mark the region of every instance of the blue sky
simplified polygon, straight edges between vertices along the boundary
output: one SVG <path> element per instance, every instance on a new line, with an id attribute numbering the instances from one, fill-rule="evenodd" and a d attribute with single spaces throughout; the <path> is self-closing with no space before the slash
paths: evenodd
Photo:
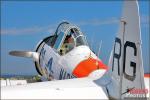
<path id="1" fill-rule="evenodd" d="M 88 41 L 92 48 L 97 52 L 98 48 L 97 47 L 102 39 L 102 46 L 101 50 L 100 57 L 105 64 L 107 64 L 114 40 L 115 36 L 118 31 L 119 19 L 121 16 L 122 5 L 122 1 L 106 1 L 108 2 L 102 1 L 74 1 L 70 2 L 66 1 L 61 2 L 59 1 L 20 1 L 2 1 L 1 4 L 1 74 L 25 74 L 32 75 L 37 73 L 35 69 L 34 64 L 31 59 L 21 58 L 9 56 L 8 52 L 12 50 L 34 50 L 36 45 L 41 39 L 54 33 L 57 26 L 61 21 L 66 20 L 80 27 L 81 31 L 87 36 Z M 148 7 L 149 9 L 148 1 L 139 1 L 141 21 L 142 41 L 142 46 L 145 72 L 148 72 L 148 68 L 150 67 L 149 62 L 149 57 L 147 56 L 149 53 L 149 43 L 148 39 L 149 35 L 149 12 Z"/>

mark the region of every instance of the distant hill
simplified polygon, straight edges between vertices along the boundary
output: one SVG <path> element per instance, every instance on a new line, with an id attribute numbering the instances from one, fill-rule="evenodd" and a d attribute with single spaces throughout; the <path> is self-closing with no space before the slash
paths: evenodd
<path id="1" fill-rule="evenodd" d="M 1 75 L 0 77 L 3 78 L 11 78 L 15 77 L 20 78 L 18 77 L 28 78 L 33 77 L 38 75 L 18 75 L 6 74 L 8 75 L 4 74 L 6 75 Z"/>
<path id="2" fill-rule="evenodd" d="M 41 77 L 38 75 L 12 75 L 8 74 L 10 75 L 2 75 L 1 74 L 0 79 L 5 80 L 5 79 L 18 80 L 27 80 L 28 83 L 39 82 L 41 82 Z"/>

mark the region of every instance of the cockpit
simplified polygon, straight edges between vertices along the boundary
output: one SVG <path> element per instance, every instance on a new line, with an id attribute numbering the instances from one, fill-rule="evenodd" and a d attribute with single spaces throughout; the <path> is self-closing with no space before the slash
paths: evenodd
<path id="1" fill-rule="evenodd" d="M 63 55 L 67 53 L 73 49 L 73 48 L 84 45 L 88 45 L 86 39 L 86 38 L 77 26 L 71 24 L 67 22 L 64 22 L 60 23 L 55 33 L 55 34 L 51 37 L 55 39 L 51 39 L 51 42 L 54 42 L 50 44 L 52 45 L 50 46 L 52 47 L 61 55 Z"/>

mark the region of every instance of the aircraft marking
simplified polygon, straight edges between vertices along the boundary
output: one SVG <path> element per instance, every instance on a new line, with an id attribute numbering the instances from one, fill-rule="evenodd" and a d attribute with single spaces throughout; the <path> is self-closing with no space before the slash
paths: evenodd
<path id="1" fill-rule="evenodd" d="M 130 67 L 134 68 L 133 69 L 133 75 L 132 76 L 126 73 L 128 72 L 125 72 L 126 66 L 126 61 L 127 47 L 133 48 L 134 52 L 134 54 L 132 55 L 137 56 L 137 51 L 136 44 L 134 42 L 126 41 L 124 45 L 124 50 L 123 55 L 124 53 L 123 60 L 123 73 L 125 78 L 131 81 L 135 81 L 134 80 L 136 76 L 136 62 L 130 61 Z M 121 50 L 122 47 L 121 40 L 117 37 L 116 36 L 114 49 L 113 56 L 112 71 L 114 71 L 114 65 L 115 59 L 114 61 L 115 57 L 117 59 L 118 73 L 119 77 L 120 75 L 120 64 Z M 116 43 L 120 44 L 119 45 L 119 53 L 116 53 L 115 51 L 116 47 Z"/>
<path id="2" fill-rule="evenodd" d="M 59 80 L 66 79 L 76 78 L 75 77 L 75 76 L 69 73 L 62 68 L 61 68 L 59 76 Z"/>
<path id="3" fill-rule="evenodd" d="M 126 65 L 125 61 L 126 63 L 126 51 L 127 47 L 132 47 L 134 50 L 134 56 L 137 56 L 137 49 L 135 43 L 128 41 L 127 40 L 124 46 L 124 55 L 123 68 L 124 77 L 129 80 L 134 81 L 136 76 L 136 63 L 132 61 L 130 61 L 130 67 L 133 67 L 133 76 L 129 75 L 125 72 L 125 67 L 126 69 L 125 65 L 126 67 L 125 63 Z"/>
<path id="4" fill-rule="evenodd" d="M 43 47 L 40 52 L 40 56 L 39 60 L 40 66 L 44 66 L 41 64 L 41 61 L 45 60 L 44 59 L 44 58 L 46 51 L 44 48 L 45 47 Z"/>
<path id="5" fill-rule="evenodd" d="M 53 74 L 54 73 L 52 69 L 53 58 L 51 57 L 46 65 L 51 73 Z"/>
<path id="6" fill-rule="evenodd" d="M 114 70 L 114 58 L 118 59 L 117 60 L 118 68 L 118 74 L 120 77 L 120 65 L 119 61 L 121 56 L 121 47 L 122 49 L 121 40 L 118 38 L 116 38 L 115 41 L 114 51 L 113 54 L 113 58 L 112 71 Z M 119 54 L 118 54 L 115 52 L 116 48 L 116 44 L 117 42 L 120 46 L 119 50 Z"/>

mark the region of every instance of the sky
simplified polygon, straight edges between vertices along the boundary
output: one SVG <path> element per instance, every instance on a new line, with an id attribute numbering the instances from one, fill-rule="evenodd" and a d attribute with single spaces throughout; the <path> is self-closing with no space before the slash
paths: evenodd
<path id="1" fill-rule="evenodd" d="M 118 33 L 119 21 L 121 16 L 123 1 L 90 1 L 33 1 L 1 1 L 1 59 L 1 74 L 5 74 L 28 75 L 36 75 L 37 73 L 32 59 L 22 58 L 12 56 L 8 55 L 9 51 L 14 50 L 21 50 L 34 51 L 36 46 L 39 41 L 45 37 L 49 36 L 54 33 L 57 26 L 60 22 L 64 21 L 68 21 L 73 24 L 77 25 L 86 36 L 91 48 L 96 52 L 98 51 L 98 46 L 101 40 L 102 44 L 99 58 L 107 65 L 114 41 L 117 31 Z M 142 47 L 143 59 L 143 64 L 145 73 L 149 73 L 149 66 L 150 68 L 149 59 L 149 30 L 149 2 L 145 0 L 139 2 L 141 21 Z"/>

